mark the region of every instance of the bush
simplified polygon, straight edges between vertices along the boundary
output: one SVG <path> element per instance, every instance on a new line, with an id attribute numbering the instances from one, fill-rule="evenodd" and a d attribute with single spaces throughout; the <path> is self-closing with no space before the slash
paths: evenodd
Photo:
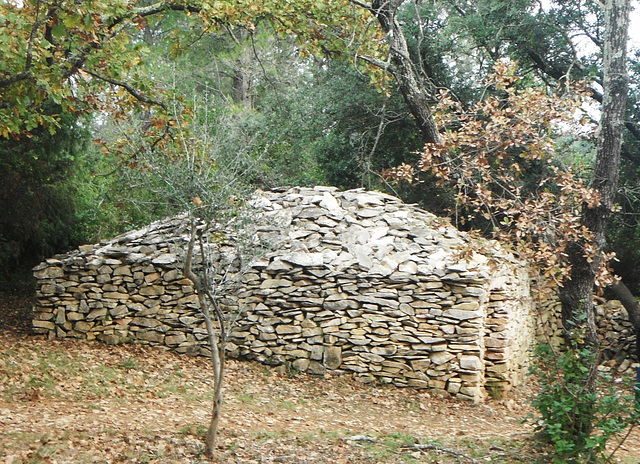
<path id="1" fill-rule="evenodd" d="M 581 344 L 576 337 L 570 347 L 563 352 L 559 352 L 548 345 L 539 345 L 535 352 L 536 362 L 532 372 L 538 377 L 542 389 L 533 401 L 533 405 L 541 414 L 539 429 L 554 447 L 554 463 L 592 463 L 604 460 L 605 446 L 613 438 L 620 435 L 626 428 L 637 421 L 639 416 L 632 396 L 623 394 L 617 389 L 610 385 L 610 381 L 597 370 L 597 350 Z"/>

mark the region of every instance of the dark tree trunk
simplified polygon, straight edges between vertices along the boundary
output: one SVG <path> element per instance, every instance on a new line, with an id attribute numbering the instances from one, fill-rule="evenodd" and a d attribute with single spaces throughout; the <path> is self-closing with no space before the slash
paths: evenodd
<path id="1" fill-rule="evenodd" d="M 390 48 L 392 66 L 390 69 L 398 83 L 399 89 L 422 134 L 424 143 L 440 143 L 438 128 L 430 108 L 433 101 L 423 83 L 414 65 L 411 60 L 405 36 L 396 17 L 397 10 L 404 0 L 373 0 L 370 10 L 376 17 L 382 29 L 386 33 Z"/>
<path id="2" fill-rule="evenodd" d="M 228 31 L 230 38 L 239 48 L 239 55 L 234 61 L 232 66 L 233 70 L 232 81 L 232 98 L 235 103 L 246 108 L 253 108 L 253 90 L 252 86 L 253 74 L 253 70 L 256 65 L 252 48 L 245 45 L 251 40 L 248 30 L 243 29 Z"/>
<path id="3" fill-rule="evenodd" d="M 604 75 L 603 84 L 604 91 L 596 157 L 592 187 L 601 195 L 600 204 L 596 207 L 590 207 L 586 203 L 583 205 L 582 222 L 591 233 L 590 239 L 593 243 L 582 242 L 572 243 L 566 249 L 572 268 L 570 277 L 561 290 L 562 313 L 565 332 L 570 332 L 576 325 L 586 328 L 588 338 L 593 342 L 598 341 L 595 329 L 595 311 L 593 301 L 593 291 L 597 270 L 601 263 L 601 258 L 585 257 L 589 245 L 597 252 L 603 251 L 606 241 L 605 234 L 608 221 L 611 214 L 618 183 L 621 145 L 628 90 L 628 80 L 626 64 L 630 0 L 607 0 L 605 8 L 605 23 L 606 31 L 603 68 Z M 579 317 L 586 316 L 584 320 Z"/>

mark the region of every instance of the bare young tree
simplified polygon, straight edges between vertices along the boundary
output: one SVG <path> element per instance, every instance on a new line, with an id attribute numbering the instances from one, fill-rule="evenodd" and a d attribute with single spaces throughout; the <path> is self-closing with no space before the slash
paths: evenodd
<path id="1" fill-rule="evenodd" d="M 255 209 L 243 202 L 238 201 L 239 205 L 232 204 L 222 208 L 216 208 L 216 220 L 206 220 L 205 216 L 214 217 L 198 196 L 192 200 L 196 208 L 189 213 L 189 237 L 184 262 L 184 275 L 193 282 L 198 297 L 199 307 L 204 319 L 213 371 L 213 400 L 211 417 L 205 443 L 205 455 L 210 459 L 215 456 L 215 445 L 219 421 L 221 416 L 222 390 L 224 378 L 226 341 L 231 334 L 235 322 L 242 313 L 243 308 L 235 297 L 242 286 L 242 278 L 257 259 L 276 245 L 278 240 L 273 240 L 273 231 L 281 228 L 275 219 L 269 220 L 260 216 Z M 267 225 L 272 233 L 264 236 L 258 229 Z"/>
<path id="2" fill-rule="evenodd" d="M 209 458 L 213 458 L 215 442 L 220 417 L 222 400 L 222 385 L 225 361 L 225 353 L 224 349 L 226 334 L 225 319 L 216 300 L 212 294 L 206 273 L 206 266 L 202 267 L 204 275 L 197 275 L 193 268 L 194 252 L 197 237 L 200 246 L 202 265 L 205 258 L 203 238 L 203 230 L 198 231 L 196 219 L 191 215 L 190 220 L 190 235 L 184 269 L 184 275 L 193 282 L 197 294 L 201 312 L 204 318 L 207 332 L 213 370 L 213 402 L 211 418 L 205 442 L 205 455 Z M 214 322 L 218 324 L 218 331 L 216 331 Z"/>

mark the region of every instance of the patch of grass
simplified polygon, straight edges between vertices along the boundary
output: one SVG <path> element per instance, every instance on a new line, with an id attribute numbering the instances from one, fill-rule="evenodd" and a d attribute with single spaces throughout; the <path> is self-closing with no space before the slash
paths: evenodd
<path id="1" fill-rule="evenodd" d="M 41 355 L 39 363 L 42 372 L 48 372 L 55 369 L 55 371 L 65 374 L 75 375 L 80 369 L 81 365 L 67 353 L 63 351 L 54 350 L 48 351 Z"/>
<path id="2" fill-rule="evenodd" d="M 490 462 L 496 464 L 514 464 L 518 463 L 535 464 L 548 463 L 543 460 L 540 453 L 527 448 L 524 443 L 511 439 L 502 439 L 493 437 L 488 439 L 454 439 L 445 441 L 439 440 L 420 440 L 399 444 L 398 452 L 416 458 L 420 457 L 419 462 L 437 462 L 445 464 L 452 463 L 467 462 L 472 459 L 481 462 Z M 417 449 L 421 446 L 434 447 Z"/>
<path id="3" fill-rule="evenodd" d="M 416 442 L 416 438 L 412 435 L 405 435 L 399 432 L 396 432 L 389 435 L 382 437 L 384 444 L 394 452 L 395 452 L 402 446 L 411 445 Z"/>
<path id="4" fill-rule="evenodd" d="M 38 388 L 42 389 L 44 394 L 51 395 L 55 394 L 55 388 L 58 382 L 48 375 L 41 376 L 31 375 L 26 383 L 26 387 Z"/>
<path id="5" fill-rule="evenodd" d="M 349 442 L 351 446 L 363 449 L 370 456 L 376 459 L 376 461 L 385 462 L 390 460 L 390 457 L 396 454 L 397 446 L 390 446 L 388 442 L 378 440 L 374 442 L 363 441 L 365 442 Z"/>
<path id="6" fill-rule="evenodd" d="M 15 432 L 6 434 L 11 438 L 11 447 L 3 447 L 3 451 L 0 455 L 10 455 L 16 452 L 30 451 L 21 455 L 25 458 L 19 462 L 26 464 L 33 464 L 47 462 L 51 462 L 64 448 L 60 442 L 51 438 L 48 434 L 44 433 L 22 432 Z"/>
<path id="7" fill-rule="evenodd" d="M 336 440 L 340 438 L 341 438 L 342 434 L 340 432 L 332 430 L 326 431 L 325 429 L 321 428 L 319 432 L 320 437 L 325 437 L 329 439 L 333 439 Z"/>
<path id="8" fill-rule="evenodd" d="M 34 450 L 24 462 L 26 464 L 38 464 L 44 462 L 50 462 L 52 457 L 53 458 L 57 456 L 58 452 L 53 446 L 48 446 L 44 445 L 46 446 L 39 447 Z"/>
<path id="9" fill-rule="evenodd" d="M 295 409 L 296 408 L 296 404 L 292 401 L 287 400 L 283 400 L 279 402 L 279 408 L 290 411 Z"/>
<path id="10" fill-rule="evenodd" d="M 253 433 L 257 441 L 262 441 L 271 440 L 284 438 L 288 435 L 288 431 L 259 431 Z"/>
<path id="11" fill-rule="evenodd" d="M 55 347 L 49 350 L 25 352 L 25 349 L 9 349 L 0 353 L 0 382 L 3 386 L 3 396 L 6 401 L 11 401 L 18 397 L 32 393 L 33 389 L 39 389 L 38 395 L 47 396 L 60 396 L 61 392 L 56 387 L 67 378 L 77 375 L 80 365 L 72 356 Z"/>
<path id="12" fill-rule="evenodd" d="M 297 434 L 296 439 L 296 441 L 300 444 L 310 444 L 315 443 L 318 439 L 319 438 L 318 433 L 314 432 L 304 432 Z"/>
<path id="13" fill-rule="evenodd" d="M 293 378 L 299 376 L 302 372 L 291 363 L 286 361 L 284 367 L 285 365 L 286 372 L 289 378 Z"/>
<path id="14" fill-rule="evenodd" d="M 82 398 L 86 393 L 90 393 L 94 397 L 101 398 L 113 396 L 111 388 L 117 383 L 118 376 L 117 371 L 112 368 L 105 366 L 97 365 L 91 369 L 88 375 L 82 377 L 82 388 L 78 393 Z"/>
<path id="15" fill-rule="evenodd" d="M 127 357 L 119 363 L 119 367 L 127 371 L 140 368 L 140 364 L 138 360 L 134 358 L 130 357 Z"/>
<path id="16" fill-rule="evenodd" d="M 188 436 L 200 437 L 202 438 L 206 436 L 208 430 L 204 425 L 200 424 L 190 425 L 182 427 L 179 432 L 181 435 Z"/>
<path id="17" fill-rule="evenodd" d="M 182 395 L 186 394 L 188 390 L 186 386 L 183 384 L 179 384 L 169 383 L 165 388 L 159 391 L 158 395 L 161 397 L 165 397 L 167 392 L 168 393 Z"/>
<path id="18" fill-rule="evenodd" d="M 255 399 L 252 395 L 243 392 L 235 394 L 236 398 L 242 403 L 248 404 L 255 403 Z"/>

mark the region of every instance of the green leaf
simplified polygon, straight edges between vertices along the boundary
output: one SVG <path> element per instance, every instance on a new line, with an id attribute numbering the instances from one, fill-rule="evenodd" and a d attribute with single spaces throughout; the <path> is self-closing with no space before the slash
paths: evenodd
<path id="1" fill-rule="evenodd" d="M 63 36 L 66 32 L 66 28 L 64 24 L 59 23 L 55 25 L 54 25 L 51 30 L 52 34 L 55 38 L 59 38 Z"/>

